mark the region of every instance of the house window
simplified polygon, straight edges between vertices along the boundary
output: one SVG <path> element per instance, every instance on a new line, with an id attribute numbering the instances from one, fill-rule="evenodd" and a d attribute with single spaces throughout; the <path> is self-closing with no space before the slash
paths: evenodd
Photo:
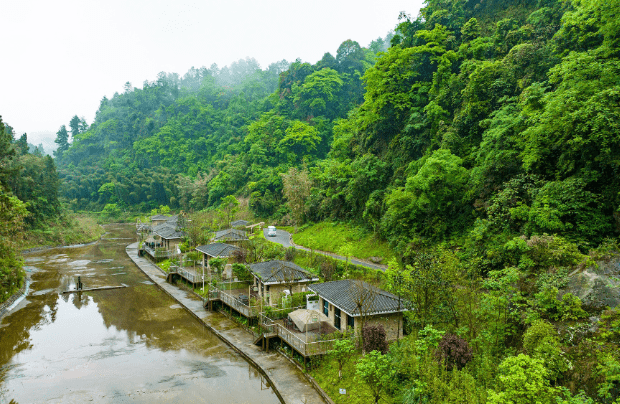
<path id="1" fill-rule="evenodd" d="M 334 325 L 337 329 L 340 329 L 341 327 L 341 311 L 339 308 L 335 308 Z"/>
<path id="2" fill-rule="evenodd" d="M 329 304 L 325 299 L 323 302 L 323 312 L 325 316 L 329 316 L 328 307 L 329 309 Z"/>
<path id="3" fill-rule="evenodd" d="M 351 328 L 352 329 L 354 329 L 354 317 L 347 315 L 347 326 Z"/>

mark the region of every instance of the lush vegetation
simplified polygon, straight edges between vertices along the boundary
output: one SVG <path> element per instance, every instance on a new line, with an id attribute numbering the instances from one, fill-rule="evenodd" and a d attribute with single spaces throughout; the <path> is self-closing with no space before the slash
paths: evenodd
<path id="1" fill-rule="evenodd" d="M 4 301 L 22 286 L 24 275 L 20 254 L 21 250 L 37 246 L 70 244 L 95 240 L 104 232 L 89 215 L 74 215 L 63 210 L 58 197 L 59 181 L 54 160 L 42 153 L 42 148 L 33 146 L 28 143 L 26 133 L 16 140 L 12 127 L 3 123 L 0 116 L 0 302 Z"/>
<path id="2" fill-rule="evenodd" d="M 364 399 L 410 402 L 528 402 L 617 402 L 620 392 L 618 313 L 592 301 L 582 301 L 566 287 L 574 275 L 607 261 L 618 262 L 618 236 L 620 229 L 620 4 L 618 0 L 428 0 L 416 19 L 402 14 L 395 32 L 364 47 L 351 40 L 343 41 L 335 56 L 327 53 L 316 64 L 281 61 L 262 70 L 253 59 L 242 60 L 229 67 L 192 69 L 184 76 L 166 72 L 137 89 L 128 82 L 123 93 L 102 101 L 92 125 L 76 117 L 58 131 L 56 160 L 59 170 L 61 197 L 72 209 L 99 211 L 110 217 L 126 210 L 147 211 L 163 205 L 209 217 L 215 207 L 230 221 L 234 197 L 243 198 L 256 216 L 299 225 L 329 221 L 348 222 L 391 245 L 390 270 L 373 280 L 407 299 L 417 308 L 407 313 L 407 339 L 384 354 L 363 355 L 354 365 L 358 385 L 368 385 Z M 46 175 L 56 184 L 51 160 L 24 152 L 0 154 L 3 217 L 0 248 L 10 248 L 19 225 L 31 226 L 60 209 L 48 182 L 36 181 L 35 175 Z M 284 251 L 328 279 L 365 275 L 342 265 Z M 2 249 L 3 288 L 15 288 L 17 258 Z M 193 222 L 188 243 L 200 243 L 213 227 Z M 441 351 L 450 344 L 472 355 L 463 366 Z M 394 373 L 389 381 L 372 372 L 387 362 Z M 355 235 L 338 248 L 350 251 L 363 237 Z M 1 131 L 7 150 L 17 150 L 19 143 Z M 453 335 L 467 342 L 467 349 L 456 338 L 441 344 L 442 335 Z M 22 166 L 21 177 L 9 174 Z"/>
<path id="3" fill-rule="evenodd" d="M 347 223 L 321 222 L 314 224 L 308 224 L 301 226 L 293 236 L 294 243 L 316 250 L 331 252 L 347 257 L 354 257 L 363 259 L 374 258 L 380 258 L 384 264 L 392 258 L 393 254 L 386 241 L 379 238 L 376 234 L 370 233 L 365 228 L 358 226 L 354 226 Z"/>

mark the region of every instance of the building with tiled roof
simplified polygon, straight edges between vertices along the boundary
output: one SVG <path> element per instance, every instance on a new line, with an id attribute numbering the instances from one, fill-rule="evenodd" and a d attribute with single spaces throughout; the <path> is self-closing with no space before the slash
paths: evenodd
<path id="1" fill-rule="evenodd" d="M 362 281 L 346 279 L 347 280 L 334 281 L 310 285 L 309 289 L 317 294 L 320 298 L 319 302 L 321 310 L 330 320 L 331 324 L 340 331 L 350 327 L 356 332 L 361 332 L 363 322 L 383 325 L 388 340 L 393 340 L 402 337 L 402 325 L 403 313 L 409 307 L 409 303 L 395 295 Z"/>
<path id="2" fill-rule="evenodd" d="M 171 249 L 175 249 L 177 245 L 181 243 L 182 239 L 186 236 L 185 232 L 179 229 L 177 221 L 177 215 L 172 217 L 168 218 L 169 220 L 160 224 L 154 225 L 152 227 L 152 233 L 155 235 L 160 237 L 165 248 L 169 250 Z"/>
<path id="3" fill-rule="evenodd" d="M 238 227 L 244 227 L 249 225 L 250 223 L 249 221 L 243 220 L 238 220 L 231 222 L 231 227 L 235 228 Z"/>
<path id="4" fill-rule="evenodd" d="M 199 246 L 195 248 L 195 249 L 203 254 L 203 258 L 202 263 L 203 267 L 208 266 L 209 259 L 216 258 L 231 258 L 235 252 L 241 250 L 239 247 L 233 245 L 222 243 L 211 243 L 211 244 Z"/>
<path id="5" fill-rule="evenodd" d="M 217 242 L 221 242 L 236 243 L 248 240 L 247 232 L 242 230 L 234 229 L 227 229 L 225 230 L 217 231 L 212 241 Z"/>
<path id="6" fill-rule="evenodd" d="M 265 298 L 269 304 L 275 304 L 283 293 L 284 294 L 307 292 L 309 283 L 318 281 L 319 278 L 292 262 L 277 260 L 263 262 L 247 265 L 254 278 L 254 284 L 258 289 L 260 296 Z"/>

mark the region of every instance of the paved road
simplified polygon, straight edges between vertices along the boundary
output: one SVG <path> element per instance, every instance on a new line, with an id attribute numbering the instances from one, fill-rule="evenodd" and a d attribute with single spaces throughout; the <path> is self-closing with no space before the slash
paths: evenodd
<path id="1" fill-rule="evenodd" d="M 290 233 L 279 229 L 276 230 L 277 236 L 267 236 L 267 230 L 266 226 L 263 230 L 265 238 L 270 241 L 280 244 L 287 248 L 289 247 L 293 247 L 300 250 L 311 251 L 311 249 L 292 243 L 292 239 Z M 387 269 L 387 265 L 381 265 L 368 262 L 357 258 L 351 257 L 349 261 L 353 264 L 373 269 L 377 269 L 383 271 Z M 346 257 L 329 252 L 314 250 L 315 253 L 318 253 L 332 257 L 342 261 L 346 261 Z"/>

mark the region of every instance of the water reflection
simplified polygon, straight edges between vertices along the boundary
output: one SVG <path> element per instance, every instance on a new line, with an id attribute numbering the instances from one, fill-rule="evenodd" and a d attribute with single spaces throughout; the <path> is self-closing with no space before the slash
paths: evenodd
<path id="1" fill-rule="evenodd" d="M 194 402 L 215 401 L 230 403 L 278 403 L 277 397 L 262 383 L 260 375 L 145 277 L 126 256 L 124 246 L 131 241 L 132 227 L 114 226 L 104 241 L 77 248 L 51 250 L 26 257 L 32 279 L 32 292 L 16 311 L 5 317 L 0 325 L 0 404 L 14 399 L 18 402 L 81 402 L 91 400 L 95 402 Z M 61 293 L 75 288 L 78 275 L 86 288 L 126 284 L 128 288 L 91 292 Z"/>

